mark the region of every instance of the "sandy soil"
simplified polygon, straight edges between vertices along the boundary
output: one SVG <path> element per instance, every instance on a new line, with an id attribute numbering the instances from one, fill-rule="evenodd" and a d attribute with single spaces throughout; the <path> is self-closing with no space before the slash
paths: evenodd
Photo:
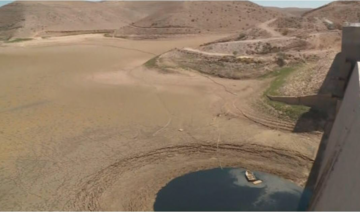
<path id="1" fill-rule="evenodd" d="M 303 185 L 313 161 L 319 141 L 319 135 L 295 134 L 289 131 L 275 130 L 257 124 L 245 116 L 243 110 L 248 100 L 262 93 L 269 81 L 219 79 L 192 72 L 163 73 L 145 68 L 142 64 L 157 55 L 173 48 L 193 47 L 216 39 L 220 36 L 200 37 L 135 41 L 98 37 L 90 37 L 62 42 L 37 40 L 0 47 L 0 209 L 5 210 L 152 210 L 156 194 L 163 186 L 173 178 L 192 171 L 217 167 L 243 167 L 275 174 Z"/>

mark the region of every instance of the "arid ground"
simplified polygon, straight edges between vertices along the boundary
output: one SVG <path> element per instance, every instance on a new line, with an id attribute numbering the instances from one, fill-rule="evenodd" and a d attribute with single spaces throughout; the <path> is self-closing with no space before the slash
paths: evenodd
<path id="1" fill-rule="evenodd" d="M 269 80 L 234 80 L 217 78 L 195 72 L 166 73 L 143 66 L 146 61 L 173 48 L 192 47 L 221 38 L 225 35 L 135 41 L 104 37 L 99 35 L 85 35 L 36 40 L 1 46 L 0 55 L 0 99 L 1 109 L 0 113 L 1 189 L 0 205 L 3 210 L 152 210 L 156 194 L 168 181 L 189 171 L 218 167 L 244 167 L 275 174 L 303 185 L 316 153 L 319 138 L 317 134 L 295 134 L 289 131 L 272 129 L 259 124 L 244 116 L 248 100 L 261 93 L 269 85 Z"/>
<path id="2" fill-rule="evenodd" d="M 307 105 L 287 105 L 291 100 L 329 94 L 328 87 L 324 86 L 329 69 L 336 54 L 340 49 L 341 28 L 344 22 L 357 20 L 359 15 L 355 12 L 348 16 L 345 10 L 358 11 L 360 2 L 335 2 L 314 10 L 293 8 L 284 9 L 263 7 L 247 1 L 202 3 L 198 2 L 88 2 L 14 2 L 0 8 L 0 210 L 152 210 L 158 191 L 174 178 L 193 171 L 215 168 L 236 167 L 270 173 L 304 186 L 315 158 L 326 121 L 332 118 L 327 111 Z"/>

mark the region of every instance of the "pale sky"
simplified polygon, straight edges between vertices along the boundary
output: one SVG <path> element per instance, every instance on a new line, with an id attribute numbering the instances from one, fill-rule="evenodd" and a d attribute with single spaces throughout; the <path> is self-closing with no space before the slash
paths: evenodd
<path id="1" fill-rule="evenodd" d="M 316 8 L 332 2 L 332 1 L 325 0 L 321 1 L 311 1 L 307 0 L 299 1 L 290 1 L 292 0 L 284 1 L 278 1 L 260 0 L 253 0 L 254 3 L 264 6 L 285 7 L 290 7 L 309 8 Z"/>
<path id="2" fill-rule="evenodd" d="M 331 2 L 331 1 L 326 0 L 320 1 L 309 1 L 311 0 L 295 1 L 288 0 L 286 1 L 284 0 L 280 1 L 260 0 L 255 0 L 252 2 L 254 2 L 260 5 L 265 6 L 284 7 L 292 7 L 311 8 L 316 8 L 322 6 Z M 0 7 L 11 2 L 13 1 L 6 1 L 0 0 Z"/>

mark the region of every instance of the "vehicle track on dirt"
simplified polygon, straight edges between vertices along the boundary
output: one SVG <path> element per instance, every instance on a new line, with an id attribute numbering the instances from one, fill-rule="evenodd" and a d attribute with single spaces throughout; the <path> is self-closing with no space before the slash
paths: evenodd
<path id="1" fill-rule="evenodd" d="M 262 29 L 268 32 L 271 36 L 276 37 L 285 37 L 282 34 L 274 30 L 274 28 L 269 26 L 269 25 L 277 20 L 277 18 L 275 18 L 265 22 L 258 25 L 258 28 Z"/>
<path id="2" fill-rule="evenodd" d="M 75 208 L 78 210 L 87 210 L 94 211 L 101 210 L 99 200 L 104 191 L 110 187 L 117 181 L 121 179 L 121 174 L 125 172 L 145 166 L 149 164 L 154 164 L 159 161 L 163 161 L 169 158 L 180 155 L 187 156 L 200 155 L 209 156 L 217 153 L 218 150 L 222 150 L 221 155 L 226 155 L 227 152 L 232 152 L 238 155 L 256 154 L 260 158 L 268 158 L 275 157 L 279 160 L 286 160 L 290 163 L 301 165 L 307 165 L 308 161 L 312 163 L 313 159 L 298 153 L 299 152 L 285 150 L 252 144 L 242 144 L 242 145 L 227 143 L 215 144 L 203 144 L 181 145 L 161 148 L 144 153 L 140 153 L 131 157 L 121 159 L 94 175 L 91 179 L 84 183 L 79 187 L 79 191 L 76 195 L 76 199 L 63 208 Z M 294 180 L 294 176 L 288 176 L 290 180 Z M 244 160 L 247 156 L 243 156 Z"/>

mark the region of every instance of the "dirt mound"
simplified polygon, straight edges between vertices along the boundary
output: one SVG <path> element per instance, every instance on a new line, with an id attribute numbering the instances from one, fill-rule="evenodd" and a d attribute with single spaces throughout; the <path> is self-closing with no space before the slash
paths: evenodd
<path id="1" fill-rule="evenodd" d="M 234 34 L 224 38 L 222 38 L 218 40 L 203 44 L 201 45 L 204 46 L 210 45 L 212 44 L 229 42 L 234 41 L 241 41 L 248 40 L 261 39 L 270 38 L 271 36 L 271 34 L 267 31 L 258 27 L 254 27 L 243 31 L 237 34 Z"/>
<path id="2" fill-rule="evenodd" d="M 312 10 L 304 14 L 303 17 L 310 18 L 318 18 L 332 22 L 335 26 L 335 28 L 341 28 L 342 25 L 346 22 L 359 22 L 360 18 L 360 2 L 356 1 L 336 1 L 322 7 Z"/>
<path id="3" fill-rule="evenodd" d="M 81 31 L 88 31 L 90 32 L 98 30 L 102 31 L 107 30 L 113 30 L 145 17 L 157 11 L 162 8 L 161 3 L 157 2 L 99 2 L 79 1 L 53 2 L 55 1 L 40 2 L 14 2 L 0 8 L 0 39 L 6 39 L 20 37 L 26 37 L 43 36 L 49 34 L 57 34 L 54 32 L 68 32 L 71 34 L 77 34 Z"/>
<path id="4" fill-rule="evenodd" d="M 224 53 L 240 55 L 244 56 L 247 55 L 262 55 L 287 51 L 291 49 L 292 50 L 302 50 L 307 49 L 309 44 L 306 40 L 293 37 L 276 38 L 262 39 L 239 41 L 235 41 L 220 43 L 216 43 L 208 45 L 201 47 L 201 50 L 211 52 Z"/>
<path id="5" fill-rule="evenodd" d="M 307 49 L 310 44 L 305 40 L 294 38 L 273 38 L 273 39 L 241 41 L 218 43 L 200 47 L 199 49 L 183 48 L 185 49 L 177 49 L 166 53 L 157 58 L 154 58 L 151 65 L 158 69 L 169 72 L 195 71 L 206 74 L 223 78 L 238 79 L 244 79 L 257 78 L 271 72 L 276 69 L 284 66 L 312 60 L 316 57 L 312 52 L 301 54 L 298 51 Z"/>
<path id="6" fill-rule="evenodd" d="M 247 29 L 254 25 L 256 25 L 270 19 L 282 16 L 283 14 L 260 6 L 250 2 L 237 1 L 235 2 L 206 2 L 206 5 L 202 2 L 187 1 L 185 2 L 166 2 L 168 8 L 162 12 L 156 13 L 121 29 L 116 32 L 115 36 L 127 36 L 142 35 L 146 36 L 150 32 L 160 36 L 164 33 L 169 34 L 177 34 L 180 28 L 182 33 L 183 32 L 190 34 L 197 33 L 220 32 L 233 32 Z"/>
<path id="7" fill-rule="evenodd" d="M 192 70 L 209 75 L 215 76 L 223 78 L 238 79 L 244 79 L 255 78 L 265 74 L 273 68 L 274 68 L 274 64 L 272 60 L 267 58 L 245 57 L 237 57 L 233 55 L 217 54 L 211 54 L 204 52 L 190 51 L 187 49 L 177 49 L 166 53 L 157 58 L 156 63 L 156 67 L 164 71 L 170 72 L 174 71 L 178 71 L 182 69 L 190 71 Z M 253 70 L 255 71 L 248 71 Z"/>

